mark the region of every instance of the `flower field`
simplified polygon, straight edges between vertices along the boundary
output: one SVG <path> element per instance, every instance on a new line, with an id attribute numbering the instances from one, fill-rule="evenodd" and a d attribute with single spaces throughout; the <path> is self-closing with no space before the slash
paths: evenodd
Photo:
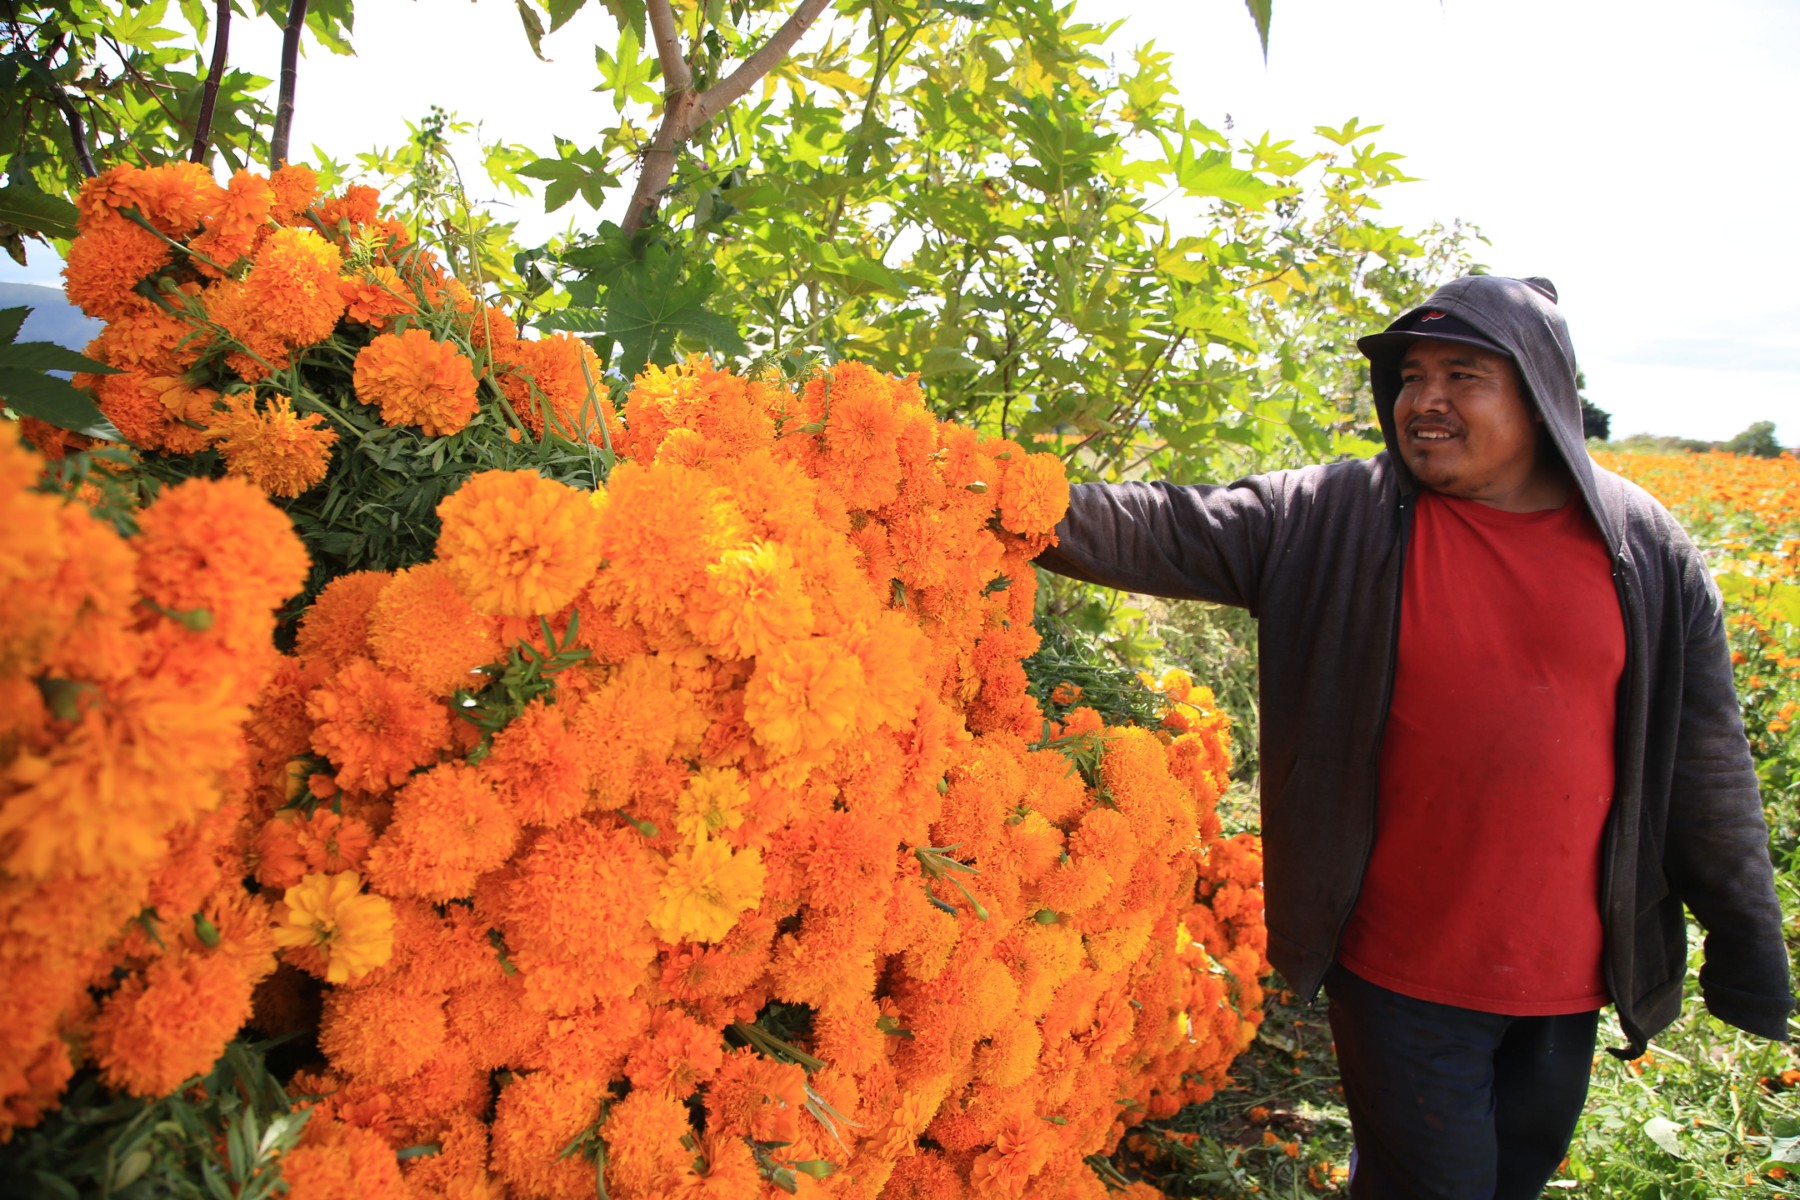
<path id="1" fill-rule="evenodd" d="M 1223 836 L 1213 808 L 1229 776 L 1230 732 L 1207 691 L 1177 671 L 1156 682 L 1159 724 L 1111 724 L 1069 684 L 1039 705 L 1021 664 L 1038 646 L 1032 566 L 1068 500 L 1060 461 L 932 417 L 917 384 L 848 363 L 795 380 L 689 364 L 646 370 L 613 409 L 592 349 L 569 334 L 531 340 L 411 242 L 366 187 L 326 198 L 302 166 L 217 183 L 201 167 L 111 169 L 87 184 L 67 272 L 69 295 L 106 323 L 83 383 L 129 448 L 26 421 L 0 428 L 0 958 L 12 997 L 0 1019 L 0 1163 L 53 1194 L 426 1197 L 1101 1196 L 1107 1156 L 1131 1126 L 1212 1095 L 1262 1019 L 1260 859 L 1253 836 Z"/>

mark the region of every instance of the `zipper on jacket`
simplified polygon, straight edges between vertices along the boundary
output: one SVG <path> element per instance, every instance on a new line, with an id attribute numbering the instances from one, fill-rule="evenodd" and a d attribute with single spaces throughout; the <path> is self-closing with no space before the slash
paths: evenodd
<path id="1" fill-rule="evenodd" d="M 1616 1012 L 1623 1018 L 1626 1006 L 1622 1003 L 1614 968 L 1612 949 L 1615 937 L 1632 937 L 1635 930 L 1616 930 L 1610 917 L 1619 816 L 1618 802 L 1621 740 L 1625 737 L 1623 722 L 1632 710 L 1635 697 L 1634 666 L 1633 610 L 1624 563 L 1624 552 L 1622 548 L 1613 555 L 1612 573 L 1624 628 L 1625 656 L 1621 674 L 1622 688 L 1616 701 L 1615 730 L 1613 753 L 1615 773 L 1613 803 L 1603 835 L 1600 884 L 1603 937 L 1603 977 Z M 1628 1028 L 1623 1030 L 1632 1050 L 1639 1040 L 1639 1034 Z M 1617 1049 L 1608 1048 L 1617 1057 L 1624 1057 Z"/>
<path id="2" fill-rule="evenodd" d="M 1399 518 L 1401 525 L 1395 583 L 1395 592 L 1388 658 L 1379 719 L 1368 766 L 1370 817 L 1365 828 L 1366 834 L 1361 850 L 1356 889 L 1338 922 L 1332 938 L 1326 970 L 1336 963 L 1343 933 L 1358 903 L 1373 849 L 1375 817 L 1375 807 L 1378 803 L 1380 757 L 1396 680 L 1405 572 L 1414 515 L 1412 497 L 1403 494 L 1399 501 Z"/>

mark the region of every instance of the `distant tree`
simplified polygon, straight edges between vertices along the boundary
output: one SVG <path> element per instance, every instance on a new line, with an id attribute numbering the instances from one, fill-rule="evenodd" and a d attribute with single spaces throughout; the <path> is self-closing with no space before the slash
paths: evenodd
<path id="1" fill-rule="evenodd" d="M 1576 386 L 1581 409 L 1584 438 L 1605 441 L 1610 439 L 1610 414 L 1592 403 L 1585 395 L 1586 383 L 1584 372 L 1577 371 Z"/>
<path id="2" fill-rule="evenodd" d="M 1774 436 L 1775 424 L 1770 421 L 1760 421 L 1752 424 L 1733 438 L 1719 445 L 1720 449 L 1736 454 L 1771 458 L 1780 456 L 1783 449 Z"/>

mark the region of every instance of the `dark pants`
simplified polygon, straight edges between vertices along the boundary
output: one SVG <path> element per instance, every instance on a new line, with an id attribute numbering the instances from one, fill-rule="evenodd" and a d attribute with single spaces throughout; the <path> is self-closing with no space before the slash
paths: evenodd
<path id="1" fill-rule="evenodd" d="M 1585 1098 L 1592 1062 L 1598 1012 L 1532 1018 L 1498 1015 L 1413 999 L 1373 984 L 1336 965 L 1326 977 L 1330 1021 L 1356 1146 L 1350 1188 L 1353 1200 L 1536 1200 L 1564 1156 Z"/>

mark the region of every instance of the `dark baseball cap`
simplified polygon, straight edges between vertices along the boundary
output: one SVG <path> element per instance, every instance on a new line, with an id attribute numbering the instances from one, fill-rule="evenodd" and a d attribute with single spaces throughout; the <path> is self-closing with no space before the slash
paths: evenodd
<path id="1" fill-rule="evenodd" d="M 1511 353 L 1464 320 L 1441 310 L 1420 309 L 1404 317 L 1384 332 L 1358 339 L 1357 346 L 1367 358 L 1391 361 L 1402 356 L 1405 348 L 1416 340 L 1425 339 L 1460 342 L 1511 358 Z"/>

